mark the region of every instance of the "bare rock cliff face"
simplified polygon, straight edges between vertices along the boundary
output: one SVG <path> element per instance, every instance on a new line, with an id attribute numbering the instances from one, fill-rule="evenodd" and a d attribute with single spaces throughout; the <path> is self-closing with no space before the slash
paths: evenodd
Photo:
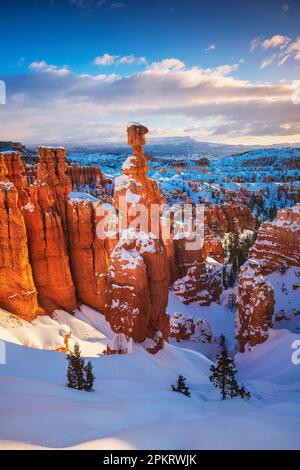
<path id="1" fill-rule="evenodd" d="M 284 270 L 288 267 L 293 266 L 300 266 L 300 204 L 296 204 L 295 206 L 280 210 L 273 222 L 264 222 L 259 229 L 256 241 L 250 252 L 250 259 L 242 267 L 239 274 L 238 295 L 238 309 L 236 321 L 236 335 L 239 342 L 241 351 L 244 350 L 246 343 L 253 345 L 263 342 L 268 338 L 268 328 L 272 326 L 272 318 L 274 311 L 274 289 L 264 276 L 278 270 Z"/>
<path id="2" fill-rule="evenodd" d="M 6 176 L 8 172 L 4 160 L 4 156 L 0 153 L 0 287 L 0 304 L 3 308 L 25 320 L 31 321 L 41 312 L 38 307 L 37 298 L 37 292 L 34 283 L 28 254 L 26 228 L 22 214 L 18 206 L 18 192 L 12 183 L 8 182 Z"/>
<path id="3" fill-rule="evenodd" d="M 276 270 L 281 266 L 300 266 L 300 203 L 290 208 L 281 209 L 273 222 L 264 222 L 259 229 L 257 239 L 250 253 L 250 257 L 256 260 L 260 263 L 263 274 L 268 274 Z"/>
<path id="4" fill-rule="evenodd" d="M 97 225 L 100 219 L 97 214 L 97 206 L 88 200 L 81 201 L 75 200 L 69 200 L 67 206 L 67 228 L 69 240 L 69 249 L 71 270 L 76 290 L 76 294 L 79 302 L 84 303 L 104 313 L 109 303 L 110 295 L 108 284 L 108 270 L 111 248 L 107 240 L 101 240 L 97 235 Z"/>
<path id="5" fill-rule="evenodd" d="M 66 175 L 70 178 L 73 188 L 78 190 L 81 186 L 90 185 L 97 182 L 104 183 L 104 176 L 101 171 L 99 167 L 93 167 L 95 166 L 87 167 L 80 167 L 75 164 L 72 164 L 67 167 Z"/>
<path id="6" fill-rule="evenodd" d="M 25 222 L 27 235 L 29 256 L 33 274 L 34 283 L 38 293 L 38 302 L 41 307 L 51 314 L 57 308 L 71 311 L 75 309 L 77 304 L 73 282 L 70 271 L 67 244 L 60 212 L 65 217 L 65 210 L 62 206 L 66 204 L 66 194 L 70 186 L 63 175 L 64 161 L 64 152 L 59 149 L 40 149 L 40 162 L 37 172 L 37 179 L 33 185 L 26 187 L 26 180 L 24 176 L 24 168 L 19 154 L 5 155 L 6 164 L 9 169 L 8 177 L 15 184 L 22 202 L 21 209 Z M 60 173 L 55 169 L 60 165 Z M 54 182 L 54 188 L 50 185 Z"/>
<path id="7" fill-rule="evenodd" d="M 115 207 L 119 209 L 125 204 L 128 221 L 132 222 L 136 216 L 135 210 L 137 204 L 142 204 L 146 211 L 144 221 L 146 226 L 140 226 L 123 231 L 120 226 L 120 239 L 111 254 L 111 262 L 109 268 L 109 274 L 111 290 L 111 304 L 107 311 L 108 318 L 113 328 L 116 333 L 123 333 L 127 336 L 141 342 L 150 337 L 152 342 L 148 352 L 155 352 L 162 347 L 163 339 L 169 336 L 169 318 L 166 312 L 170 279 L 170 270 L 169 259 L 162 240 L 151 235 L 148 231 L 150 220 L 150 204 L 160 204 L 164 199 L 156 183 L 148 178 L 147 174 L 148 168 L 142 146 L 145 142 L 145 136 L 148 131 L 143 125 L 133 125 L 128 127 L 128 143 L 133 146 L 133 155 L 127 159 L 123 166 L 123 176 L 116 181 L 114 199 Z"/>
<path id="8" fill-rule="evenodd" d="M 239 274 L 238 291 L 238 309 L 236 317 L 236 337 L 239 343 L 240 351 L 243 352 L 247 343 L 251 346 L 254 346 L 265 341 L 268 337 L 268 330 L 272 325 L 272 318 L 274 311 L 275 300 L 274 297 L 274 290 L 270 282 L 268 282 L 260 272 L 260 266 L 255 260 L 248 260 L 242 267 Z"/>

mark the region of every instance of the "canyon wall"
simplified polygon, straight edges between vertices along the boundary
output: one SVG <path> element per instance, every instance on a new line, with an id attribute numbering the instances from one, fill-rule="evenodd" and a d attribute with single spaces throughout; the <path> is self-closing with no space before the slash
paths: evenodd
<path id="1" fill-rule="evenodd" d="M 292 207 L 280 210 L 273 222 L 264 222 L 259 229 L 256 241 L 250 252 L 250 258 L 242 267 L 239 274 L 238 289 L 238 309 L 236 319 L 236 336 L 240 346 L 240 350 L 244 351 L 247 342 L 250 346 L 264 342 L 268 337 L 268 328 L 272 326 L 272 319 L 275 301 L 273 287 L 265 276 L 276 271 L 284 273 L 287 268 L 293 266 L 300 266 L 300 203 Z"/>
<path id="2" fill-rule="evenodd" d="M 252 248 L 249 255 L 260 263 L 263 274 L 268 274 L 276 270 L 280 267 L 289 266 L 300 266 L 300 203 L 290 208 L 281 209 L 272 223 L 268 221 L 261 224 L 257 237 L 256 243 Z"/>
<path id="3" fill-rule="evenodd" d="M 0 153 L 0 287 L 0 303 L 1 307 L 25 320 L 30 321 L 43 312 L 38 308 L 37 297 L 37 292 L 34 284 L 27 246 L 27 237 L 25 225 L 23 217 L 18 205 L 18 193 L 14 185 L 6 178 L 8 171 L 4 161 L 4 155 Z"/>

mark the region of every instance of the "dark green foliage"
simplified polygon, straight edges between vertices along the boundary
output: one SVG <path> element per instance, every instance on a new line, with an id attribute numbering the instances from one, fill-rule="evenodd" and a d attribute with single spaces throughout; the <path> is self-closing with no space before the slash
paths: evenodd
<path id="1" fill-rule="evenodd" d="M 185 380 L 186 382 L 186 378 L 184 376 L 180 375 L 179 376 L 177 382 L 177 386 L 172 385 L 172 390 L 176 392 L 181 393 L 189 397 L 191 396 L 189 389 L 186 385 Z"/>
<path id="2" fill-rule="evenodd" d="M 222 399 L 238 397 L 246 399 L 249 399 L 251 395 L 244 387 L 239 385 L 235 377 L 237 371 L 235 365 L 234 360 L 229 357 L 227 349 L 224 343 L 222 353 L 218 357 L 215 365 L 211 366 L 210 371 L 211 369 L 212 374 L 209 378 L 210 380 L 216 388 L 220 389 Z"/>
<path id="3" fill-rule="evenodd" d="M 84 360 L 81 356 L 79 345 L 76 343 L 73 350 L 66 358 L 68 362 L 67 379 L 67 386 L 74 389 L 90 391 L 92 389 L 95 378 L 92 372 L 92 365 L 90 361 L 86 366 Z"/>
<path id="4" fill-rule="evenodd" d="M 89 361 L 84 367 L 84 371 L 86 376 L 85 379 L 84 389 L 87 391 L 90 391 L 93 387 L 95 377 L 92 371 L 93 367 L 91 362 Z"/>

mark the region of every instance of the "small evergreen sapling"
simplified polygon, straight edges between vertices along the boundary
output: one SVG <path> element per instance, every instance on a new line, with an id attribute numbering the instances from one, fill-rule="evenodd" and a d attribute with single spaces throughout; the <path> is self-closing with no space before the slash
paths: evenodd
<path id="1" fill-rule="evenodd" d="M 84 387 L 85 391 L 90 391 L 93 387 L 95 377 L 92 371 L 93 367 L 91 362 L 90 361 L 84 366 L 85 378 L 85 382 Z"/>
<path id="2" fill-rule="evenodd" d="M 92 371 L 92 365 L 90 361 L 85 365 L 84 359 L 81 356 L 80 349 L 78 343 L 76 343 L 73 350 L 66 358 L 68 362 L 67 379 L 67 386 L 74 389 L 90 391 L 92 389 L 95 378 Z"/>
<path id="3" fill-rule="evenodd" d="M 188 387 L 187 387 L 185 382 L 186 380 L 185 376 L 179 375 L 177 382 L 177 386 L 173 385 L 171 386 L 173 391 L 184 394 L 185 395 L 189 397 L 191 396 L 191 394 Z"/>
<path id="4" fill-rule="evenodd" d="M 234 360 L 229 357 L 228 354 L 227 348 L 224 346 L 220 355 L 218 356 L 216 364 L 210 367 L 212 374 L 209 378 L 215 387 L 220 389 L 221 393 L 222 399 L 238 397 L 249 399 L 251 395 L 244 387 L 239 385 L 235 377 L 237 371 L 235 365 Z"/>

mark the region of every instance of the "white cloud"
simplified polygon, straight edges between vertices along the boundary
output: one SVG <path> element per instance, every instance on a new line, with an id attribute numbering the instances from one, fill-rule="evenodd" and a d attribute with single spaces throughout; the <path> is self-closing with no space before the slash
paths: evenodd
<path id="1" fill-rule="evenodd" d="M 110 8 L 113 10 L 122 9 L 126 8 L 126 7 L 125 3 L 121 2 L 114 2 L 110 4 Z"/>
<path id="2" fill-rule="evenodd" d="M 147 64 L 147 60 L 146 57 L 142 56 L 143 57 L 137 57 L 133 54 L 125 56 L 113 55 L 106 53 L 101 56 L 96 57 L 93 61 L 94 66 L 95 65 L 102 66 L 110 66 L 114 64 L 119 65 L 131 65 L 135 64 L 139 65 L 143 65 Z"/>
<path id="3" fill-rule="evenodd" d="M 250 44 L 250 51 L 253 52 L 259 46 L 263 51 L 267 51 L 271 49 L 275 50 L 273 54 L 265 58 L 261 61 L 260 70 L 272 64 L 279 66 L 281 66 L 289 59 L 293 59 L 300 62 L 300 36 L 294 42 L 290 37 L 286 36 L 277 34 L 267 39 L 263 40 L 259 37 L 253 39 Z"/>
<path id="4" fill-rule="evenodd" d="M 292 98 L 299 89 L 299 85 L 293 82 L 272 83 L 259 83 L 238 79 L 234 75 L 240 64 L 227 64 L 212 68 L 187 67 L 184 62 L 176 58 L 170 58 L 149 65 L 145 70 L 124 76 L 113 74 L 76 74 L 68 70 L 68 74 L 57 73 L 58 67 L 49 65 L 44 61 L 34 63 L 28 74 L 4 77 L 9 91 L 5 112 L 0 113 L 0 125 L 2 133 L 6 140 L 19 140 L 32 143 L 92 143 L 111 140 L 118 141 L 125 138 L 124 123 L 134 120 L 143 121 L 154 129 L 153 135 L 157 135 L 159 127 L 159 135 L 175 135 L 179 132 L 186 136 L 184 129 L 193 128 L 194 135 L 203 140 L 226 141 L 231 142 L 257 138 L 257 142 L 284 141 L 287 135 L 290 141 L 300 140 L 299 107 Z"/>
<path id="5" fill-rule="evenodd" d="M 255 37 L 250 43 L 250 52 L 253 52 L 259 45 L 260 47 L 261 41 L 261 37 L 259 36 L 257 37 Z"/>
<path id="6" fill-rule="evenodd" d="M 216 49 L 216 45 L 214 44 L 210 44 L 205 50 L 205 51 L 209 51 L 214 50 Z"/>
<path id="7" fill-rule="evenodd" d="M 147 60 L 146 57 L 142 56 L 143 57 L 137 57 L 133 54 L 130 55 L 121 57 L 120 57 L 116 63 L 121 65 L 124 64 L 129 65 L 134 64 L 143 65 L 147 64 Z"/>
<path id="8" fill-rule="evenodd" d="M 182 70 L 186 67 L 185 66 L 184 62 L 178 59 L 174 58 L 169 58 L 171 59 L 165 59 L 161 61 L 152 63 L 148 68 L 148 72 L 163 73 L 167 73 L 173 71 L 177 71 Z"/>
<path id="9" fill-rule="evenodd" d="M 68 75 L 70 72 L 69 68 L 67 66 L 59 67 L 55 65 L 49 64 L 45 61 L 44 60 L 40 61 L 37 61 L 33 62 L 29 65 L 29 69 L 39 71 L 41 72 L 50 73 L 62 76 Z"/>
<path id="10" fill-rule="evenodd" d="M 94 59 L 93 64 L 100 66 L 109 66 L 114 64 L 116 60 L 119 56 L 115 55 L 111 55 L 107 53 L 106 53 L 101 56 L 98 56 Z"/>
<path id="11" fill-rule="evenodd" d="M 290 8 L 289 4 L 285 3 L 282 5 L 282 9 L 284 13 L 288 12 Z"/>
<path id="12" fill-rule="evenodd" d="M 288 36 L 280 35 L 277 34 L 268 39 L 264 40 L 262 43 L 262 48 L 266 50 L 266 49 L 273 48 L 279 48 L 277 47 L 283 48 L 287 46 L 287 45 L 291 40 Z"/>
<path id="13" fill-rule="evenodd" d="M 266 57 L 268 58 L 263 59 L 260 66 L 260 69 L 263 69 L 267 67 L 272 64 L 276 60 L 277 56 L 277 54 L 271 54 L 273 55 Z"/>

